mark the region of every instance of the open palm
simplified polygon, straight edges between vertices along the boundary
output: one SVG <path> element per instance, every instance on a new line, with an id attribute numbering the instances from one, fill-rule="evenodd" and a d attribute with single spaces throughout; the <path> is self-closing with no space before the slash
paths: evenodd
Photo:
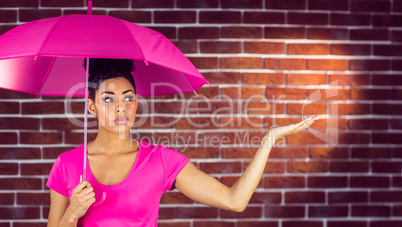
<path id="1" fill-rule="evenodd" d="M 287 126 L 282 126 L 271 128 L 269 132 L 267 134 L 264 139 L 268 139 L 268 141 L 276 141 L 280 138 L 286 137 L 292 135 L 297 134 L 297 133 L 306 129 L 318 119 L 317 115 L 316 117 L 311 117 L 304 120 L 296 124 L 291 124 Z"/>

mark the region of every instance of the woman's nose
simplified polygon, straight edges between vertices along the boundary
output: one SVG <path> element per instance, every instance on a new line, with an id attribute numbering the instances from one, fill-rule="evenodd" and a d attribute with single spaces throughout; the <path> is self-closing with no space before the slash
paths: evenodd
<path id="1" fill-rule="evenodd" d="M 116 110 L 118 113 L 121 112 L 125 112 L 125 103 L 122 101 L 118 101 L 117 103 Z"/>

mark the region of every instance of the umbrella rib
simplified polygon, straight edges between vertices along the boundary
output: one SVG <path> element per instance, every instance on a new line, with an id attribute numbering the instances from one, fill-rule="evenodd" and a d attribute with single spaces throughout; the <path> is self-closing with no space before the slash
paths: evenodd
<path id="1" fill-rule="evenodd" d="M 37 100 L 39 96 L 47 79 L 54 64 L 56 57 L 53 57 L 53 59 L 49 68 L 48 69 L 48 70 L 45 75 L 45 77 L 43 81 L 36 97 Z"/>
<path id="2" fill-rule="evenodd" d="M 140 41 L 134 38 L 134 34 L 132 33 L 131 32 L 130 28 L 121 20 L 117 20 L 122 24 L 123 24 L 124 27 L 126 27 L 130 34 L 129 36 L 133 41 L 133 43 L 137 44 L 137 47 L 143 58 L 144 63 L 147 65 L 149 64 L 145 57 L 145 56 L 139 44 L 140 42 Z"/>
<path id="3" fill-rule="evenodd" d="M 192 89 L 196 96 L 198 96 L 197 92 L 194 90 L 188 81 L 184 76 L 181 71 L 180 73 L 190 88 Z"/>
<path id="4" fill-rule="evenodd" d="M 56 24 L 55 22 L 53 26 L 48 33 L 48 36 L 47 34 L 46 38 L 42 44 L 38 52 L 36 53 L 40 54 L 42 50 L 45 45 L 45 44 L 49 39 L 49 37 L 50 35 L 60 22 L 60 21 L 64 19 L 65 18 L 61 16 L 60 18 L 59 16 L 59 20 L 57 20 Z"/>

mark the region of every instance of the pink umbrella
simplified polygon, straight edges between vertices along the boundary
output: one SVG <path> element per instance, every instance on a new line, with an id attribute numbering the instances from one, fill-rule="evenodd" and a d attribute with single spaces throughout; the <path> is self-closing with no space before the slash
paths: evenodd
<path id="1" fill-rule="evenodd" d="M 0 36 L 0 87 L 7 89 L 39 95 L 85 97 L 85 110 L 87 109 L 87 88 L 88 73 L 83 66 L 84 59 L 95 58 L 134 59 L 135 70 L 132 74 L 136 83 L 137 95 L 141 97 L 159 95 L 194 92 L 208 82 L 184 55 L 163 35 L 153 30 L 122 20 L 109 16 L 103 16 L 91 15 L 92 2 L 88 1 L 88 15 L 69 15 L 28 22 L 13 29 Z M 85 111 L 84 134 L 84 160 L 83 179 L 86 180 L 87 138 L 87 111 Z"/>

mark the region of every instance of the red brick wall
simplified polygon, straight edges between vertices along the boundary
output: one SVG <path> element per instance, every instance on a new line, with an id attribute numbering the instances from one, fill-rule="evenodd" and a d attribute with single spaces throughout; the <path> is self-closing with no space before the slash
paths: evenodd
<path id="1" fill-rule="evenodd" d="M 307 115 L 319 114 L 322 118 L 312 126 L 319 131 L 306 131 L 282 141 L 273 149 L 261 182 L 244 213 L 235 213 L 204 206 L 190 200 L 176 191 L 163 195 L 160 213 L 160 226 L 224 226 L 233 227 L 256 226 L 284 227 L 303 226 L 326 227 L 357 227 L 402 226 L 402 189 L 401 174 L 402 152 L 402 74 L 402 0 L 137 0 L 94 0 L 94 13 L 119 17 L 159 31 L 170 39 L 180 48 L 211 83 L 200 89 L 198 98 L 192 100 L 193 94 L 160 97 L 143 101 L 139 113 L 145 123 L 138 123 L 136 131 L 141 139 L 155 138 L 155 142 L 170 142 L 169 146 L 184 153 L 200 168 L 228 185 L 232 184 L 246 168 L 257 148 L 258 141 L 273 124 L 295 123 Z M 70 122 L 66 116 L 67 106 L 72 106 L 75 114 L 82 118 L 84 109 L 82 99 L 75 99 L 72 104 L 61 98 L 43 97 L 36 100 L 34 96 L 0 89 L 0 226 L 45 226 L 49 205 L 48 190 L 44 184 L 53 162 L 58 154 L 81 144 L 83 130 Z M 32 20 L 74 13 L 87 13 L 83 0 L 0 0 L 0 33 L 4 32 L 15 26 Z M 92 139 L 95 132 L 92 128 L 90 135 Z M 183 114 L 182 107 L 189 111 Z M 154 123 L 165 123 L 159 127 Z"/>

